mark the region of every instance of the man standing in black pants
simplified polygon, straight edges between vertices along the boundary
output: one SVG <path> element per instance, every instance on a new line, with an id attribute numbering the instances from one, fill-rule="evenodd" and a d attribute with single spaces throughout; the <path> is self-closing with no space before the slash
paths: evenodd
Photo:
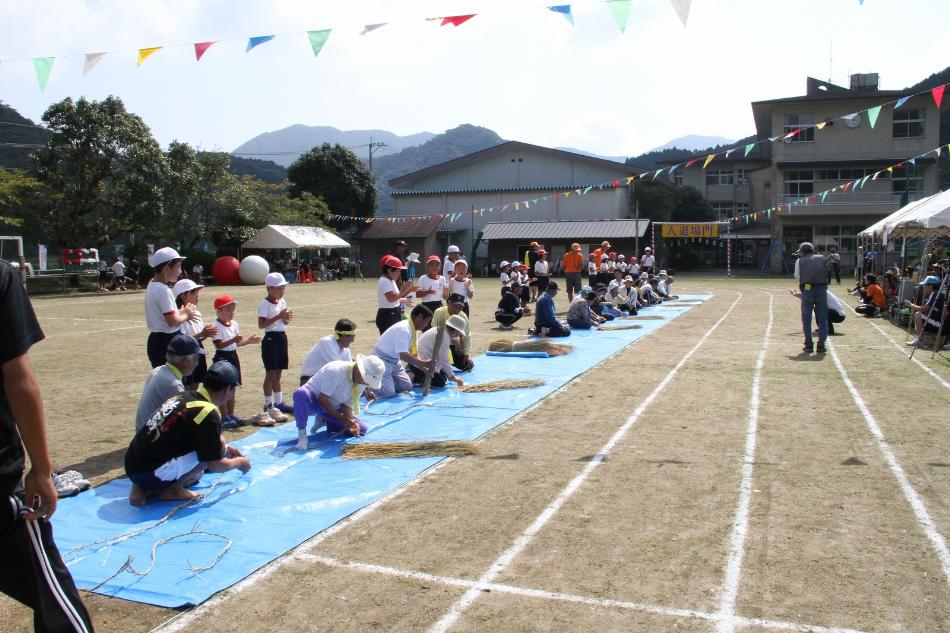
<path id="1" fill-rule="evenodd" d="M 28 349 L 44 337 L 18 275 L 6 262 L 0 262 L 0 355 L 0 506 L 0 591 L 33 609 L 35 630 L 51 632 L 92 632 L 92 624 L 71 577 L 55 545 L 49 520 L 56 508 L 57 496 L 51 480 L 51 465 L 45 437 L 45 421 L 40 393 L 28 359 Z M 22 482 L 24 468 L 24 445 L 30 458 L 31 469 Z"/>
<path id="2" fill-rule="evenodd" d="M 836 247 L 832 246 L 830 252 L 826 258 L 828 266 L 827 273 L 827 283 L 830 284 L 833 276 L 834 276 L 838 284 L 842 283 L 840 274 L 841 270 L 841 258 Z"/>

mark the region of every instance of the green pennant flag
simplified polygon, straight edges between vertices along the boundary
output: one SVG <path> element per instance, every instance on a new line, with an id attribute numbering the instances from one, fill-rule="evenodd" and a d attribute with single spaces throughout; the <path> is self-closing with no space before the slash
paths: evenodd
<path id="1" fill-rule="evenodd" d="M 747 157 L 756 144 L 754 143 L 748 143 L 745 148 L 744 157 Z"/>
<path id="2" fill-rule="evenodd" d="M 44 58 L 34 58 L 32 61 L 41 92 L 44 91 L 50 75 L 55 59 L 55 57 L 48 57 Z"/>
<path id="3" fill-rule="evenodd" d="M 611 10 L 613 16 L 621 33 L 624 33 L 628 20 L 630 9 L 631 0 L 607 0 L 607 3 Z"/>
<path id="4" fill-rule="evenodd" d="M 331 32 L 331 28 L 322 30 L 308 31 L 307 34 L 314 53 L 315 58 L 319 53 L 326 42 Z"/>
<path id="5" fill-rule="evenodd" d="M 871 128 L 874 128 L 882 106 L 879 105 L 874 107 L 867 110 L 868 120 Z"/>

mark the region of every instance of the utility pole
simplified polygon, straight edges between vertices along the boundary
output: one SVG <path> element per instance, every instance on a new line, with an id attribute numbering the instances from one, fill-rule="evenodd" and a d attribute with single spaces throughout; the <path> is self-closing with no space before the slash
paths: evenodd
<path id="1" fill-rule="evenodd" d="M 371 136 L 368 146 L 369 159 L 368 160 L 368 166 L 371 173 L 373 168 L 373 155 L 375 150 L 381 148 L 388 147 L 387 143 L 379 142 L 374 142 Z"/>

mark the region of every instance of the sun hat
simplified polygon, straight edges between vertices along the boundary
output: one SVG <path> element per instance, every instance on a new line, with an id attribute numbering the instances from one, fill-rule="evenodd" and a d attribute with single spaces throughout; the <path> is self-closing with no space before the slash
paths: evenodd
<path id="1" fill-rule="evenodd" d="M 198 341 L 193 336 L 185 334 L 177 334 L 169 341 L 166 352 L 180 356 L 185 356 L 195 354 L 205 355 L 206 352 Z"/>
<path id="2" fill-rule="evenodd" d="M 385 372 L 385 365 L 381 359 L 374 355 L 365 356 L 357 355 L 356 364 L 366 384 L 372 389 L 379 389 Z"/>
<path id="3" fill-rule="evenodd" d="M 612 247 L 611 246 L 610 242 L 605 240 L 606 241 L 602 242 L 602 246 L 608 248 L 608 249 Z"/>
<path id="4" fill-rule="evenodd" d="M 237 301 L 227 294 L 223 294 L 214 299 L 213 305 L 216 310 L 220 309 L 228 305 L 235 304 L 236 306 Z"/>
<path id="5" fill-rule="evenodd" d="M 402 269 L 406 269 L 406 267 L 399 258 L 392 255 L 386 255 L 380 260 L 381 266 L 387 266 L 391 268 Z"/>
<path id="6" fill-rule="evenodd" d="M 175 283 L 173 289 L 173 293 L 175 297 L 187 292 L 205 287 L 204 285 L 198 284 L 191 280 L 186 278 Z"/>
<path id="7" fill-rule="evenodd" d="M 278 272 L 273 272 L 265 275 L 265 287 L 281 287 L 289 284 L 284 275 Z"/>
<path id="8" fill-rule="evenodd" d="M 580 251 L 581 249 L 581 247 L 579 243 L 572 243 L 571 246 L 571 250 L 574 251 Z"/>
<path id="9" fill-rule="evenodd" d="M 452 328 L 461 333 L 465 332 L 466 323 L 464 318 L 457 314 L 449 316 L 449 317 L 446 321 L 446 326 Z"/>
<path id="10" fill-rule="evenodd" d="M 662 278 L 667 277 L 667 271 L 665 270 L 660 270 L 659 274 L 658 272 L 658 277 Z"/>
<path id="11" fill-rule="evenodd" d="M 163 247 L 154 252 L 153 254 L 148 257 L 148 262 L 150 266 L 154 268 L 164 263 L 174 260 L 180 259 L 182 260 L 187 258 L 180 255 L 174 248 L 168 247 Z"/>
<path id="12" fill-rule="evenodd" d="M 449 254 L 456 253 L 460 253 L 460 248 L 456 245 L 450 245 L 447 249 L 447 253 Z"/>

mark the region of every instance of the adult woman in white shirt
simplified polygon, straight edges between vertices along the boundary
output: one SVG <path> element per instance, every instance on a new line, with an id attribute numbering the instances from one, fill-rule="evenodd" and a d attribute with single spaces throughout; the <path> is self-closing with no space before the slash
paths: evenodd
<path id="1" fill-rule="evenodd" d="M 179 331 L 181 324 L 193 318 L 197 309 L 194 304 L 186 304 L 178 309 L 172 290 L 168 284 L 175 282 L 180 274 L 183 259 L 174 248 L 165 247 L 158 250 L 149 257 L 149 265 L 154 269 L 154 276 L 146 288 L 145 303 L 146 324 L 150 332 L 147 342 L 147 354 L 153 369 L 166 363 L 166 350 L 169 342 Z"/>
<path id="2" fill-rule="evenodd" d="M 402 270 L 407 269 L 397 257 L 390 255 L 386 255 L 381 259 L 382 271 L 377 287 L 377 295 L 378 309 L 375 322 L 380 334 L 384 332 L 391 326 L 400 321 L 402 309 L 400 299 L 419 289 L 414 284 L 406 282 L 400 287 L 396 280 L 400 279 Z"/>

